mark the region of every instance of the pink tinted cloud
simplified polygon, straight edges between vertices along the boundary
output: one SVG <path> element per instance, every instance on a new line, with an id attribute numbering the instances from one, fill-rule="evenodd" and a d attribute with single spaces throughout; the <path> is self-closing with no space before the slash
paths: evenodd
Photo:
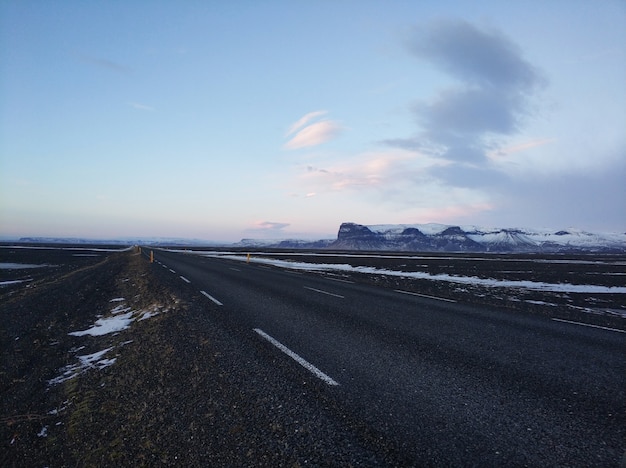
<path id="1" fill-rule="evenodd" d="M 293 150 L 307 147 L 316 146 L 326 142 L 338 136 L 342 129 L 338 123 L 330 120 L 324 120 L 306 126 L 297 132 L 284 146 L 285 149 Z"/>
<path id="2" fill-rule="evenodd" d="M 543 139 L 538 139 L 529 141 L 506 147 L 500 148 L 488 153 L 487 156 L 492 159 L 502 158 L 511 154 L 527 150 L 533 148 L 556 142 L 557 140 L 554 138 L 545 138 Z"/>
<path id="3" fill-rule="evenodd" d="M 300 118 L 300 119 L 290 126 L 289 130 L 286 132 L 285 137 L 288 137 L 301 129 L 311 121 L 323 115 L 327 114 L 327 111 L 323 110 L 311 112 L 307 114 Z"/>

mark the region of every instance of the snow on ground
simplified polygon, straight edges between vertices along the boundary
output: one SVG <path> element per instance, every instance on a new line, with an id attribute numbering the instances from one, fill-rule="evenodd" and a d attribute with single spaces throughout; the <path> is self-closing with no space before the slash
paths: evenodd
<path id="1" fill-rule="evenodd" d="M 594 293 L 626 294 L 626 287 L 611 287 L 595 285 L 588 285 L 561 283 L 550 283 L 530 281 L 503 280 L 468 276 L 460 276 L 445 274 L 432 274 L 425 272 L 409 272 L 381 269 L 373 267 L 357 266 L 346 264 L 321 264 L 251 257 L 250 262 L 265 264 L 288 269 L 304 271 L 336 271 L 354 273 L 391 276 L 429 280 L 490 287 L 515 288 L 538 291 L 572 293 Z M 209 257 L 220 258 L 226 257 L 233 260 L 248 261 L 247 256 L 237 255 L 226 255 L 220 252 L 187 251 L 186 252 Z"/>
<path id="2" fill-rule="evenodd" d="M 110 313 L 111 312 L 113 314 L 118 314 L 127 312 L 131 310 L 133 310 L 129 307 L 125 307 L 125 304 L 121 304 L 111 309 Z"/>
<path id="3" fill-rule="evenodd" d="M 115 362 L 116 358 L 106 359 L 102 359 L 104 355 L 114 348 L 110 347 L 91 354 L 78 356 L 78 363 L 68 365 L 61 369 L 61 375 L 58 376 L 48 381 L 49 385 L 54 385 L 62 383 L 75 377 L 83 373 L 92 368 L 103 369 L 111 365 Z"/>
<path id="4" fill-rule="evenodd" d="M 491 261 L 506 262 L 551 263 L 592 264 L 602 264 L 607 263 L 626 266 L 626 262 L 616 261 L 612 259 L 608 262 L 603 260 L 585 260 L 534 258 L 516 258 L 494 257 L 485 256 L 479 257 L 475 257 L 463 256 L 461 259 L 465 261 L 478 261 L 487 262 Z M 459 256 L 424 255 L 404 254 L 406 255 L 392 254 L 376 254 L 374 258 L 386 259 L 427 260 L 431 260 L 435 258 L 438 260 L 459 260 Z M 314 257 L 337 257 L 337 253 L 305 252 L 299 252 L 295 251 L 285 252 L 271 252 L 255 251 L 253 255 L 265 257 L 280 256 L 288 255 L 291 257 L 301 256 Z M 203 256 L 226 257 L 231 258 L 231 256 L 241 255 L 241 252 L 233 251 L 197 251 L 185 249 L 162 249 L 168 252 L 200 255 Z M 364 254 L 356 253 L 342 253 L 340 257 L 351 258 L 373 258 L 371 253 Z M 161 265 L 165 268 L 168 266 Z"/>
<path id="5" fill-rule="evenodd" d="M 97 337 L 122 331 L 129 328 L 133 321 L 142 321 L 167 311 L 169 309 L 155 304 L 147 309 L 135 310 L 124 305 L 125 298 L 113 298 L 109 302 L 116 303 L 120 303 L 109 312 L 113 315 L 106 317 L 97 319 L 93 326 L 85 330 L 69 332 L 68 335 L 80 337 L 87 335 Z M 49 385 L 54 385 L 62 383 L 75 377 L 91 369 L 103 369 L 115 363 L 116 358 L 104 358 L 103 356 L 116 347 L 113 346 L 91 354 L 81 355 L 77 356 L 78 362 L 63 367 L 60 371 L 60 375 L 48 381 Z M 85 347 L 81 346 L 69 351 L 76 353 Z M 118 346 L 123 346 L 132 342 L 132 340 L 119 343 Z"/>
<path id="6" fill-rule="evenodd" d="M 18 284 L 24 282 L 32 281 L 32 279 L 26 279 L 22 280 L 14 280 L 4 281 L 0 281 L 0 287 L 4 286 L 8 286 L 14 284 Z"/>
<path id="7" fill-rule="evenodd" d="M 107 318 L 99 318 L 92 327 L 86 330 L 80 331 L 70 332 L 69 335 L 76 336 L 82 336 L 86 335 L 97 336 L 117 332 L 125 329 L 129 327 L 131 322 L 134 320 L 132 311 L 127 313 Z"/>
<path id="8" fill-rule="evenodd" d="M 0 248 L 13 249 L 21 249 L 44 250 L 58 250 L 77 251 L 100 252 L 123 252 L 133 250 L 134 246 L 115 248 L 86 247 L 70 247 L 48 246 L 19 245 L 0 245 Z"/>
<path id="9" fill-rule="evenodd" d="M 46 267 L 52 267 L 55 265 L 41 264 L 26 264 L 18 263 L 4 262 L 0 262 L 0 269 L 4 270 L 27 269 Z"/>

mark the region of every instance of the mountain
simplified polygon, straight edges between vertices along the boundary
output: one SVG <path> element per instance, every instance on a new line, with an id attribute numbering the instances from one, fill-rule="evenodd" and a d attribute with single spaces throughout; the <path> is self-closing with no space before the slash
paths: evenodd
<path id="1" fill-rule="evenodd" d="M 124 246 L 133 245 L 151 245 L 174 246 L 186 246 L 190 245 L 201 246 L 222 246 L 227 244 L 223 242 L 215 242 L 197 239 L 174 238 L 154 237 L 119 238 L 103 239 L 77 238 L 41 237 L 22 237 L 15 241 L 21 243 L 46 244 L 86 245 L 120 245 Z"/>
<path id="2" fill-rule="evenodd" d="M 230 246 L 235 247 L 262 248 L 307 249 L 322 249 L 326 248 L 336 240 L 332 239 L 313 240 L 291 239 L 253 239 L 245 238 L 240 241 Z"/>
<path id="3" fill-rule="evenodd" d="M 614 252 L 626 252 L 626 233 L 594 233 L 573 229 L 554 231 L 545 229 L 497 228 L 483 228 L 475 226 L 458 226 L 438 224 L 392 225 L 373 225 L 367 226 L 354 223 L 342 223 L 338 232 L 337 240 L 327 247 L 334 249 L 349 250 L 425 251 L 460 252 Z"/>

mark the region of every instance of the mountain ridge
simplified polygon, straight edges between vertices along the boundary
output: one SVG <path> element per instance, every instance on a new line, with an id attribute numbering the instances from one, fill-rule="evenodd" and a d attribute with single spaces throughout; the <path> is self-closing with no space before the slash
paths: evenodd
<path id="1" fill-rule="evenodd" d="M 532 253 L 626 253 L 626 233 L 605 233 L 591 232 L 573 228 L 564 229 L 506 228 L 489 228 L 472 225 L 452 225 L 432 223 L 424 224 L 395 224 L 365 225 L 352 222 L 345 222 L 340 225 L 336 239 L 324 239 L 313 241 L 295 239 L 267 240 L 244 239 L 232 246 L 277 248 L 388 251 L 457 252 Z"/>
<path id="2" fill-rule="evenodd" d="M 529 253 L 626 253 L 626 233 L 593 232 L 572 228 L 563 229 L 531 228 L 496 228 L 471 225 L 454 225 L 433 223 L 421 224 L 387 224 L 367 225 L 350 222 L 345 222 L 340 225 L 336 239 L 307 240 L 290 238 L 274 239 L 243 239 L 237 243 L 215 242 L 193 239 L 171 238 L 124 238 L 101 240 L 74 238 L 28 237 L 21 238 L 16 242 L 35 243 L 96 244 L 125 245 L 141 244 L 148 245 L 206 246 L 248 248 L 317 249 L 388 251 Z"/>
<path id="3" fill-rule="evenodd" d="M 548 253 L 569 252 L 626 252 L 626 233 L 595 233 L 572 228 L 559 230 L 524 228 L 486 228 L 473 225 L 417 224 L 377 225 L 364 225 L 348 222 L 341 224 L 336 241 L 330 244 L 330 248 L 353 250 L 441 251 L 446 252 L 544 252 Z"/>

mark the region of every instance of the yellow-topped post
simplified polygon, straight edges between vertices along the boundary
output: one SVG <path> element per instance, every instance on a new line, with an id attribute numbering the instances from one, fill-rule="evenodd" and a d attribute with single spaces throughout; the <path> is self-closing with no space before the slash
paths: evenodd
<path id="1" fill-rule="evenodd" d="M 150 252 L 150 263 L 153 263 L 154 261 L 154 255 L 152 249 Z"/>

